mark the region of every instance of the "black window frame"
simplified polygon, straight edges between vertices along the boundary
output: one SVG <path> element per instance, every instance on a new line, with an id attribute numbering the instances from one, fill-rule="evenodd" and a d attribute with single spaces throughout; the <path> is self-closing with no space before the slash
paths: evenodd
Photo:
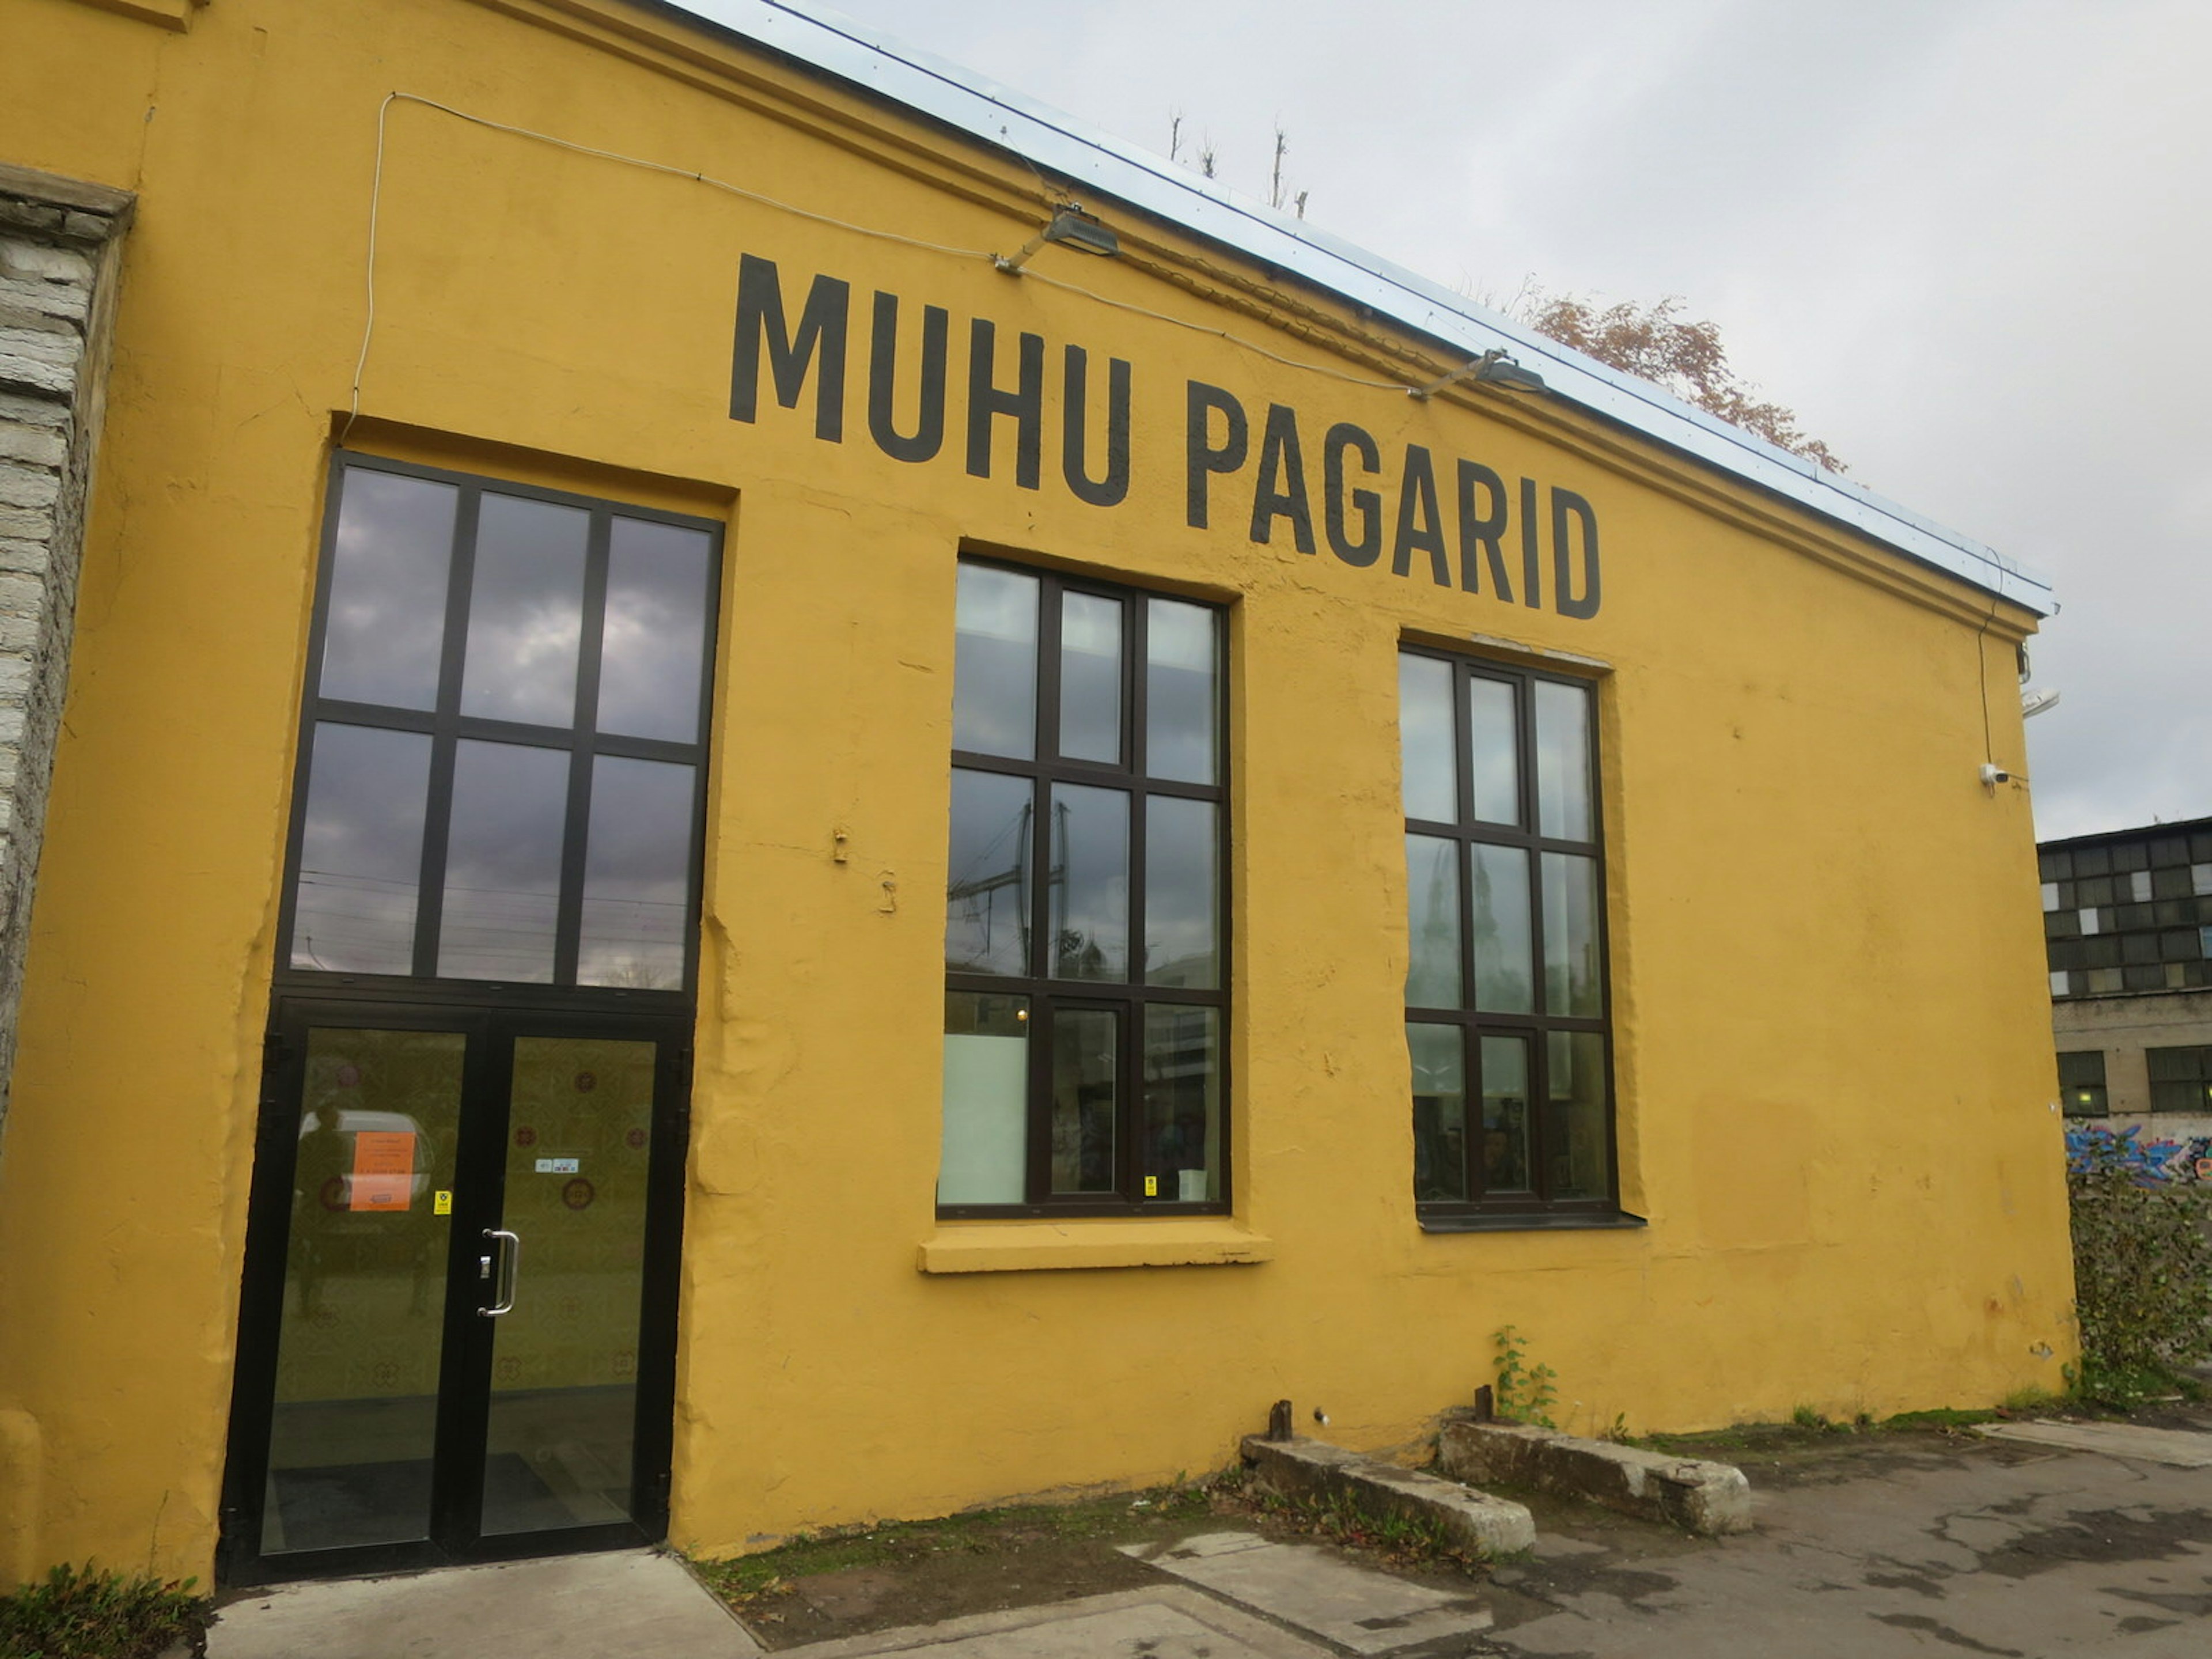
<path id="1" fill-rule="evenodd" d="M 2081 1051 L 2060 1051 L 2057 1057 L 2063 1115 L 2069 1117 L 2100 1117 L 2108 1115 L 2108 1093 L 2106 1053 L 2100 1049 Z"/>
<path id="2" fill-rule="evenodd" d="M 1620 1206 L 1619 1102 L 1613 1012 L 1600 680 L 1401 641 L 1398 655 L 1438 661 L 1449 666 L 1457 817 L 1450 821 L 1404 817 L 1404 834 L 1451 841 L 1457 845 L 1461 1007 L 1405 1006 L 1405 1024 L 1455 1027 L 1462 1039 L 1463 1199 L 1420 1197 L 1419 1125 L 1415 1123 L 1415 1215 L 1423 1231 L 1447 1232 L 1643 1225 Z M 1474 938 L 1471 848 L 1479 844 L 1524 849 L 1529 859 L 1530 964 L 1534 1011 L 1524 1014 L 1474 1008 Z M 1549 1036 L 1555 1032 L 1596 1034 L 1603 1045 L 1605 1195 L 1551 1197 L 1549 1129 Z M 1547 852 L 1585 857 L 1594 865 L 1600 1011 L 1595 1017 L 1546 1012 L 1545 924 L 1541 856 Z M 1543 683 L 1568 686 L 1587 696 L 1590 833 L 1587 841 L 1544 836 L 1540 828 L 1534 691 Z M 1480 1123 L 1482 1104 L 1481 1038 L 1486 1035 L 1526 1038 L 1530 1190 L 1489 1194 L 1483 1190 Z M 1522 823 L 1504 824 L 1476 820 L 1473 809 L 1473 781 L 1468 760 L 1468 684 L 1478 678 L 1513 686 Z"/>
<path id="3" fill-rule="evenodd" d="M 1034 805 L 1048 803 L 1056 783 L 1104 787 L 1129 793 L 1128 977 L 1118 981 L 1054 977 L 1049 971 L 1051 881 L 1031 883 L 1030 957 L 1021 976 L 945 970 L 945 992 L 1023 999 L 1028 1006 L 1024 1198 L 1013 1203 L 936 1203 L 940 1220 L 1225 1215 L 1233 1210 L 1232 1078 L 1231 1063 L 1231 910 L 1229 610 L 1224 605 L 1194 596 L 963 550 L 958 564 L 1010 572 L 1039 581 L 1032 757 L 1029 760 L 953 747 L 949 767 L 1028 780 Z M 1218 1198 L 1195 1201 L 1144 1194 L 1145 1015 L 1158 1006 L 1215 1010 Z M 1146 806 L 1158 797 L 1200 800 L 1214 805 L 1216 985 L 1210 989 L 1147 984 L 1144 978 Z M 1213 617 L 1216 672 L 1212 709 L 1215 738 L 1215 782 L 1200 785 L 1146 774 L 1147 602 L 1156 599 L 1202 608 Z M 1051 1192 L 1054 1012 L 1110 1008 L 1120 1015 L 1114 1193 L 1057 1194 Z M 1123 605 L 1120 763 L 1079 760 L 1059 756 L 1062 596 L 1072 592 L 1112 599 Z M 1035 810 L 1030 868 L 1049 868 L 1049 813 Z"/>
<path id="4" fill-rule="evenodd" d="M 2145 1048 L 2149 1112 L 2154 1115 L 2201 1116 L 2212 1113 L 2212 1045 L 2177 1045 Z"/>
<path id="5" fill-rule="evenodd" d="M 404 994 L 432 986 L 447 1000 L 515 1006 L 690 1009 L 697 989 L 706 812 L 726 527 L 712 519 L 356 451 L 336 450 L 330 464 L 298 733 L 273 979 L 276 991 Z M 410 971 L 402 974 L 295 966 L 294 939 L 317 728 L 324 723 L 423 734 L 432 744 L 416 892 Z M 437 969 L 457 747 L 466 739 L 564 750 L 571 756 L 564 814 L 553 972 L 550 981 L 440 977 Z M 365 471 L 451 485 L 458 489 L 435 703 L 430 710 L 326 697 L 320 691 L 345 478 Z M 568 726 L 550 726 L 461 714 L 459 708 L 479 504 L 487 493 L 583 510 L 589 514 L 574 719 Z M 577 984 L 593 765 L 600 756 L 685 764 L 693 770 L 681 981 L 672 988 Z M 711 544 L 702 620 L 697 736 L 691 743 L 599 732 L 595 726 L 612 525 L 617 517 L 705 532 Z"/>

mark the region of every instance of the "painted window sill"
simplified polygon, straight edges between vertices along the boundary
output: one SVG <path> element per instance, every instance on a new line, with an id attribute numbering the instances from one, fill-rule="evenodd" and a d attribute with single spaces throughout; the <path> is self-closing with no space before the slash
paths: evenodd
<path id="1" fill-rule="evenodd" d="M 208 0 L 82 0 L 85 4 L 179 32 L 189 30 L 195 15 Z"/>
<path id="2" fill-rule="evenodd" d="M 1418 1221 L 1422 1231 L 1435 1234 L 1518 1231 L 1613 1230 L 1642 1229 L 1649 1224 L 1647 1218 L 1624 1211 L 1504 1212 L 1488 1213 L 1420 1213 Z"/>
<path id="3" fill-rule="evenodd" d="M 1042 1270 L 1243 1265 L 1271 1261 L 1275 1251 L 1273 1241 L 1224 1216 L 1155 1221 L 1115 1219 L 945 1222 L 919 1246 L 918 1266 L 922 1273 L 945 1274 Z"/>

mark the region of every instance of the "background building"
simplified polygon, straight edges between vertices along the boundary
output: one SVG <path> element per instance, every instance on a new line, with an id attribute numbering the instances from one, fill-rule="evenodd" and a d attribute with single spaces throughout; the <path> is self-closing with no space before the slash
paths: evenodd
<path id="1" fill-rule="evenodd" d="M 2212 1166 L 2197 1173 L 2212 1130 L 2212 818 L 2045 842 L 2038 848 L 2056 1040 L 2066 1115 L 2138 1128 L 2140 1141 L 2178 1177 L 2212 1179 Z"/>

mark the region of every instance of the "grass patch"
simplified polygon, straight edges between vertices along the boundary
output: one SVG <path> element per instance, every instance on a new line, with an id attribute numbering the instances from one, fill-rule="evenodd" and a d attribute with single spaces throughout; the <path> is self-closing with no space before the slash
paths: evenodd
<path id="1" fill-rule="evenodd" d="M 0 1654 L 9 1659 L 152 1659 L 175 1643 L 189 1642 L 195 1652 L 204 1652 L 210 1602 L 195 1593 L 196 1579 L 168 1582 L 64 1565 L 52 1567 L 46 1580 L 0 1597 Z"/>

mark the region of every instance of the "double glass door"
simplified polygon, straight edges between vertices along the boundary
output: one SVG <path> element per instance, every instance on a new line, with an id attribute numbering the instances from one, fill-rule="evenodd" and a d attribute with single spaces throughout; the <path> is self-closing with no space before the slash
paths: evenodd
<path id="1" fill-rule="evenodd" d="M 665 1529 L 684 1082 L 681 1020 L 353 1005 L 301 999 L 280 1006 L 267 1066 L 226 1496 L 226 1578 L 238 1583 L 599 1547 L 659 1538 Z"/>

